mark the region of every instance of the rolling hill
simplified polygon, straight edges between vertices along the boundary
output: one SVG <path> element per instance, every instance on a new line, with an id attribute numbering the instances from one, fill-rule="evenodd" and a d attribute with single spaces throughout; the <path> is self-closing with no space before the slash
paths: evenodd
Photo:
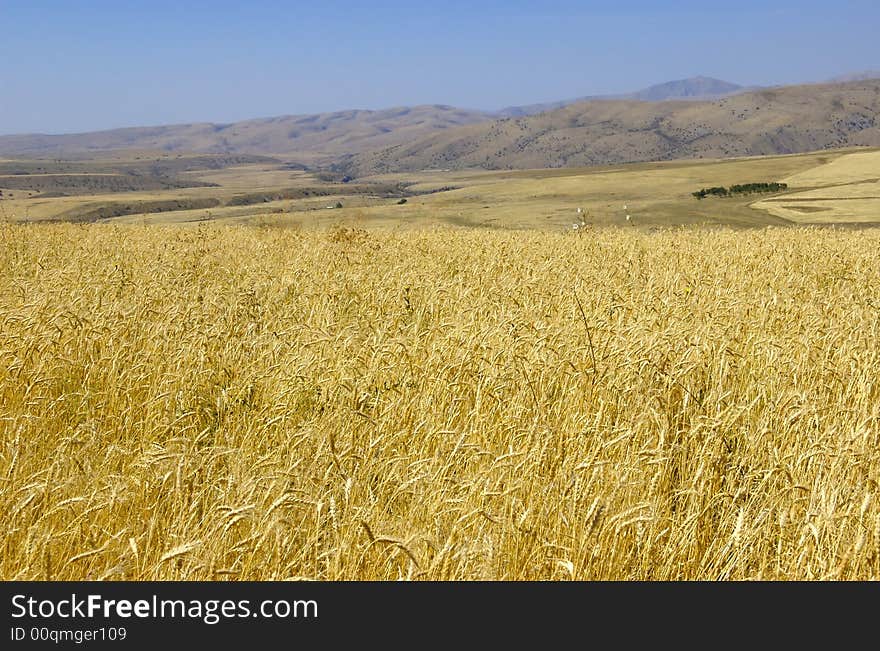
<path id="1" fill-rule="evenodd" d="M 710 101 L 667 101 L 607 100 L 583 102 L 532 116 L 503 119 L 460 127 L 379 151 L 356 154 L 340 164 L 339 169 L 357 175 L 429 169 L 511 169 L 578 166 L 684 158 L 717 158 L 803 152 L 835 147 L 880 146 L 880 79 L 839 84 L 788 86 L 737 94 Z"/>
<path id="2" fill-rule="evenodd" d="M 802 152 L 833 147 L 880 145 L 880 127 L 877 122 L 880 79 L 755 89 L 747 89 L 705 76 L 660 84 L 622 97 L 519 107 L 520 112 L 535 114 L 500 118 L 498 113 L 436 105 L 265 118 L 225 124 L 203 123 L 118 129 L 83 134 L 49 135 L 35 134 L 0 136 L 0 155 L 37 159 L 101 156 L 118 151 L 154 151 L 232 155 L 270 155 L 297 164 L 360 176 L 378 173 L 443 168 L 509 169 L 577 166 L 686 158 L 713 158 Z"/>
<path id="3" fill-rule="evenodd" d="M 34 158 L 56 157 L 60 158 L 84 152 L 103 152 L 117 150 L 158 150 L 203 153 L 250 153 L 289 156 L 301 163 L 312 165 L 326 163 L 344 154 L 382 148 L 414 140 L 453 127 L 489 120 L 492 114 L 441 105 L 426 105 L 374 111 L 355 110 L 309 115 L 257 119 L 225 124 L 206 123 L 117 129 L 97 132 L 62 135 L 33 134 L 0 136 L 0 154 Z"/>
<path id="4" fill-rule="evenodd" d="M 510 115 L 525 115 L 558 108 L 586 98 L 541 105 L 514 107 L 497 112 L 462 109 L 445 105 L 427 105 L 376 110 L 352 110 L 318 114 L 273 117 L 222 124 L 201 123 L 116 129 L 96 132 L 63 135 L 31 134 L 0 136 L 0 154 L 34 158 L 64 158 L 89 152 L 104 152 L 118 150 L 158 150 L 170 152 L 225 154 L 232 153 L 265 154 L 286 156 L 306 165 L 323 165 L 345 155 L 384 148 L 413 141 L 450 128 L 487 121 Z M 667 99 L 677 97 L 726 94 L 741 87 L 704 76 L 657 85 L 622 97 L 637 99 Z"/>

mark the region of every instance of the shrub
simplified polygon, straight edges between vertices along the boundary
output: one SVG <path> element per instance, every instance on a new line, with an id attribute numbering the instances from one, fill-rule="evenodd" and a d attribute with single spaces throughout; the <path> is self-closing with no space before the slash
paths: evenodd
<path id="1" fill-rule="evenodd" d="M 735 184 L 727 188 L 719 186 L 716 187 L 704 188 L 691 194 L 699 200 L 709 195 L 722 197 L 726 197 L 745 194 L 758 193 L 778 192 L 784 190 L 788 187 L 786 183 L 773 182 L 769 183 L 764 182 L 760 183 Z"/>

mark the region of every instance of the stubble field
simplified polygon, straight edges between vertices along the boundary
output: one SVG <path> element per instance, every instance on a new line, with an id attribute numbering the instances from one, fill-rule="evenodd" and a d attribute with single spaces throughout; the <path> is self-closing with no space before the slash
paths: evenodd
<path id="1" fill-rule="evenodd" d="M 586 229 L 578 233 L 455 229 L 380 230 L 44 224 L 0 225 L 0 510 L 4 515 L 0 562 L 1 579 L 383 579 L 879 579 L 880 564 L 880 230 L 792 229 Z"/>

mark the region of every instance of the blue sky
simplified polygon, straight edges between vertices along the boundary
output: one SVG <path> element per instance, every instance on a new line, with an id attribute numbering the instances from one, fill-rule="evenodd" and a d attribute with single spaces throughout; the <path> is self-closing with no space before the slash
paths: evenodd
<path id="1" fill-rule="evenodd" d="M 194 2 L 186 0 L 49 2 L 0 0 L 0 133 L 58 133 L 130 126 L 207 121 L 222 122 L 265 116 L 435 103 L 487 109 L 594 94 L 625 92 L 660 82 L 701 74 L 744 84 L 770 85 L 817 80 L 847 72 L 880 68 L 880 4 L 877 0 L 807 1 L 669 2 L 463 1 L 285 2 L 267 0 Z"/>

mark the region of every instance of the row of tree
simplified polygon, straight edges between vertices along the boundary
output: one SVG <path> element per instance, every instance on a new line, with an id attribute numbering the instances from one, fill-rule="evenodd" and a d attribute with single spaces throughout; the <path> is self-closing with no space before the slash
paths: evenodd
<path id="1" fill-rule="evenodd" d="M 691 194 L 700 201 L 707 196 L 727 197 L 745 194 L 758 193 L 778 192 L 784 190 L 788 187 L 786 183 L 771 182 L 772 183 L 758 183 L 736 184 L 726 188 L 722 186 L 704 188 Z"/>

